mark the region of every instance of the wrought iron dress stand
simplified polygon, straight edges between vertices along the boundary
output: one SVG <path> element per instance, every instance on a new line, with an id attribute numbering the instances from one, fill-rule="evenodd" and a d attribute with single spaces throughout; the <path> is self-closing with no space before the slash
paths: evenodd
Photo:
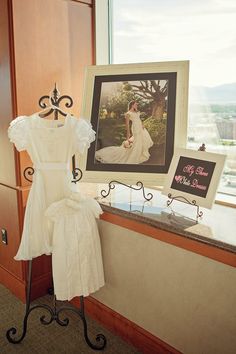
<path id="1" fill-rule="evenodd" d="M 143 183 L 140 181 L 136 182 L 136 185 L 128 185 L 122 182 L 115 180 L 113 180 L 108 183 L 108 191 L 104 190 L 105 189 L 101 190 L 101 195 L 104 199 L 105 198 L 110 194 L 113 189 L 115 189 L 116 184 L 125 186 L 126 187 L 132 190 L 139 191 L 141 190 L 144 198 L 146 201 L 150 201 L 153 197 L 153 194 L 149 192 L 146 195 Z"/>
<path id="2" fill-rule="evenodd" d="M 48 312 L 49 318 L 45 315 L 40 316 L 40 322 L 44 325 L 48 325 L 55 320 L 60 326 L 66 326 L 70 323 L 68 318 L 61 319 L 60 315 L 62 311 L 67 310 L 74 312 L 79 315 L 83 324 L 84 338 L 89 347 L 95 350 L 103 350 L 106 345 L 106 337 L 102 334 L 96 334 L 96 340 L 97 344 L 93 344 L 88 337 L 84 306 L 84 297 L 80 295 L 80 308 L 78 309 L 71 306 L 63 306 L 58 309 L 56 297 L 54 294 L 52 307 L 46 304 L 38 305 L 31 305 L 31 295 L 32 273 L 32 260 L 29 261 L 27 288 L 25 315 L 23 321 L 23 330 L 21 336 L 17 338 L 17 329 L 14 327 L 10 328 L 6 333 L 6 337 L 10 343 L 17 344 L 21 342 L 24 338 L 26 336 L 28 323 L 28 318 L 31 312 L 36 309 L 41 308 Z M 40 114 L 43 118 L 54 112 L 54 119 L 58 121 L 58 114 L 66 116 L 62 109 L 60 109 L 59 105 L 62 100 L 66 99 L 65 107 L 69 108 L 73 105 L 73 101 L 71 97 L 67 95 L 60 96 L 60 94 L 55 85 L 52 96 L 44 95 L 39 100 L 39 105 L 44 109 L 50 109 L 46 113 Z M 72 183 L 77 183 L 82 177 L 82 172 L 79 168 L 75 168 L 75 155 L 72 158 L 72 170 L 73 178 Z M 27 167 L 24 172 L 24 176 L 28 181 L 33 182 L 28 177 L 33 175 L 34 171 L 33 167 Z M 46 98 L 50 101 L 48 106 L 43 102 Z"/>

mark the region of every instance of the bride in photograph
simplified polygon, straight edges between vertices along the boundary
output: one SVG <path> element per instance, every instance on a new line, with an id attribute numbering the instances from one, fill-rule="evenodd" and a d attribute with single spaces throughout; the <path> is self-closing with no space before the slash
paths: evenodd
<path id="1" fill-rule="evenodd" d="M 126 131 L 127 140 L 124 141 L 121 146 L 112 146 L 103 148 L 95 152 L 95 159 L 101 163 L 124 164 L 139 164 L 144 162 L 148 160 L 150 156 L 149 149 L 153 144 L 153 142 L 147 130 L 143 126 L 138 109 L 138 105 L 136 101 L 131 101 L 128 105 L 128 110 L 125 115 Z M 130 121 L 131 123 L 131 131 L 130 128 Z"/>

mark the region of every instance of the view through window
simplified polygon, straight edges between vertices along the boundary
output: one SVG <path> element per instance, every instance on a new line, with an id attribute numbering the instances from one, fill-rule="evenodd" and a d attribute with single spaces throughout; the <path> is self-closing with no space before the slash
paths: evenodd
<path id="1" fill-rule="evenodd" d="M 201 0 L 197 1 L 169 0 L 164 1 L 156 0 L 114 0 L 110 2 L 111 8 L 111 60 L 113 64 L 126 63 L 190 60 L 189 114 L 188 119 L 188 148 L 197 149 L 202 143 L 206 144 L 207 151 L 226 154 L 227 160 L 219 190 L 219 192 L 236 195 L 236 60 L 236 0 Z"/>

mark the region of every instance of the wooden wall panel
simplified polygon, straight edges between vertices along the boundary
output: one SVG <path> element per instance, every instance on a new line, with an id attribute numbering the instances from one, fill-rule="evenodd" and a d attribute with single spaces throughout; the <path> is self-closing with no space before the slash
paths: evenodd
<path id="1" fill-rule="evenodd" d="M 22 232 L 25 207 L 29 189 L 17 190 L 0 185 L 0 198 L 1 202 L 0 211 L 0 232 L 2 228 L 7 230 L 8 238 L 8 244 L 6 245 L 0 241 L 0 282 L 6 286 L 17 296 L 23 301 L 25 301 L 25 290 L 28 272 L 28 262 L 24 261 L 23 262 L 17 261 L 13 258 L 17 252 L 20 242 Z M 33 260 L 32 275 L 32 299 L 44 295 L 52 284 L 51 257 L 49 256 L 41 256 Z"/>
<path id="2" fill-rule="evenodd" d="M 21 1 L 13 0 L 14 34 L 16 78 L 16 85 L 18 108 L 18 115 L 28 115 L 40 110 L 38 103 L 39 98 L 50 93 L 56 81 L 61 92 L 71 94 L 70 78 L 68 74 L 69 53 L 68 28 L 68 18 L 67 13 L 68 4 L 64 1 L 52 0 L 49 2 L 46 0 L 23 0 Z M 29 157 L 26 153 L 22 153 L 20 158 L 21 168 L 21 176 L 25 168 L 31 165 Z M 22 186 L 31 185 L 22 177 L 21 182 Z"/>
<path id="3" fill-rule="evenodd" d="M 53 88 L 55 82 L 57 82 L 59 90 L 62 94 L 68 94 L 74 97 L 75 104 L 72 111 L 77 110 L 78 104 L 81 100 L 78 96 L 78 91 L 82 94 L 80 87 L 83 82 L 83 78 L 84 66 L 92 63 L 92 10 L 90 6 L 83 4 L 74 2 L 53 0 L 21 0 L 21 2 L 13 0 L 14 29 L 16 65 L 16 73 L 18 108 L 18 114 L 30 114 L 38 110 L 38 100 L 42 95 L 50 93 Z"/>
<path id="4" fill-rule="evenodd" d="M 92 6 L 94 2 L 94 0 L 70 0 L 70 1 L 79 3 L 84 4 L 86 4 Z"/>
<path id="5" fill-rule="evenodd" d="M 22 279 L 23 278 L 22 263 L 13 259 L 17 252 L 20 240 L 19 220 L 18 215 L 18 200 L 17 191 L 11 188 L 4 186 L 0 185 L 0 202 L 1 200 L 0 209 L 0 229 L 6 229 L 8 236 L 8 245 L 3 244 L 0 238 L 0 266 L 8 270 L 9 272 Z"/>
<path id="6" fill-rule="evenodd" d="M 11 85 L 11 70 L 10 49 L 9 44 L 10 38 L 9 31 L 8 0 L 1 0 L 0 3 L 0 183 L 15 185 L 15 168 L 14 149 L 12 145 L 9 141 L 7 134 L 7 129 L 12 118 L 13 114 L 12 100 Z"/>
<path id="7" fill-rule="evenodd" d="M 40 97 L 51 92 L 56 81 L 60 92 L 72 96 L 74 104 L 71 110 L 75 116 L 79 114 L 82 101 L 82 91 L 85 66 L 93 62 L 92 15 L 92 8 L 86 4 L 74 2 L 69 2 L 54 0 L 22 0 L 21 2 L 13 0 L 14 32 L 16 76 L 16 87 L 18 107 L 18 115 L 29 115 L 40 110 L 38 103 Z M 30 162 L 29 158 L 26 153 L 21 154 L 20 158 L 21 170 L 21 176 L 25 167 L 29 166 Z M 21 178 L 21 185 L 25 186 L 29 185 L 25 179 Z"/>
<path id="8" fill-rule="evenodd" d="M 71 111 L 74 115 L 79 115 L 82 99 L 82 92 L 85 66 L 94 63 L 93 44 L 93 0 L 82 1 L 46 0 L 0 0 L 0 33 L 1 37 L 0 46 L 0 105 L 1 109 L 0 114 L 0 226 L 8 229 L 9 244 L 5 246 L 0 242 L 0 281 L 4 278 L 3 284 L 8 287 L 23 300 L 27 270 L 27 262 L 18 262 L 13 260 L 19 245 L 23 224 L 24 209 L 31 183 L 26 181 L 22 174 L 25 168 L 32 165 L 29 157 L 26 152 L 17 153 L 7 138 L 7 129 L 12 118 L 21 115 L 29 115 L 39 110 L 38 101 L 40 97 L 46 94 L 50 94 L 56 82 L 61 94 L 68 94 L 74 99 L 74 105 Z M 51 282 L 51 257 L 41 256 L 33 262 L 33 285 L 32 292 L 34 297 L 41 296 Z M 10 286 L 15 277 L 15 285 Z M 12 275 L 10 282 L 7 274 Z"/>
<path id="9" fill-rule="evenodd" d="M 55 82 L 57 82 L 61 92 L 71 93 L 70 80 L 68 73 L 68 65 L 70 62 L 70 57 L 68 35 L 69 22 L 68 15 L 68 1 L 49 0 L 51 1 L 43 0 L 13 0 L 14 31 L 15 47 L 15 57 L 18 106 L 18 114 L 29 115 L 39 109 L 38 104 L 38 100 L 42 95 L 49 94 L 52 89 Z"/>
<path id="10" fill-rule="evenodd" d="M 85 66 L 94 64 L 94 60 L 93 43 L 94 43 L 93 36 L 93 26 L 92 9 L 88 6 L 83 4 L 77 3 L 70 3 L 68 15 L 69 15 L 69 35 L 71 47 L 70 50 L 71 56 L 70 73 L 71 81 L 72 95 L 74 99 L 74 107 L 73 111 L 75 115 L 80 115 L 81 111 L 83 95 L 84 80 Z"/>

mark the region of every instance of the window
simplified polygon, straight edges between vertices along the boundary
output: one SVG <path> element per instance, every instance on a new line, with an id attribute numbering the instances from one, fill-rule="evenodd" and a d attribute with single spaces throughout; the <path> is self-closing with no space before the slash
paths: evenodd
<path id="1" fill-rule="evenodd" d="M 197 149 L 202 143 L 206 144 L 207 151 L 227 154 L 227 161 L 219 190 L 224 193 L 236 195 L 236 67 L 235 63 L 236 51 L 236 2 L 232 0 L 201 0 L 197 1 L 169 0 L 165 1 L 155 0 L 110 0 L 110 36 L 111 42 L 110 59 L 111 63 L 152 62 L 175 60 L 190 60 L 189 116 L 188 123 L 188 148 Z"/>

